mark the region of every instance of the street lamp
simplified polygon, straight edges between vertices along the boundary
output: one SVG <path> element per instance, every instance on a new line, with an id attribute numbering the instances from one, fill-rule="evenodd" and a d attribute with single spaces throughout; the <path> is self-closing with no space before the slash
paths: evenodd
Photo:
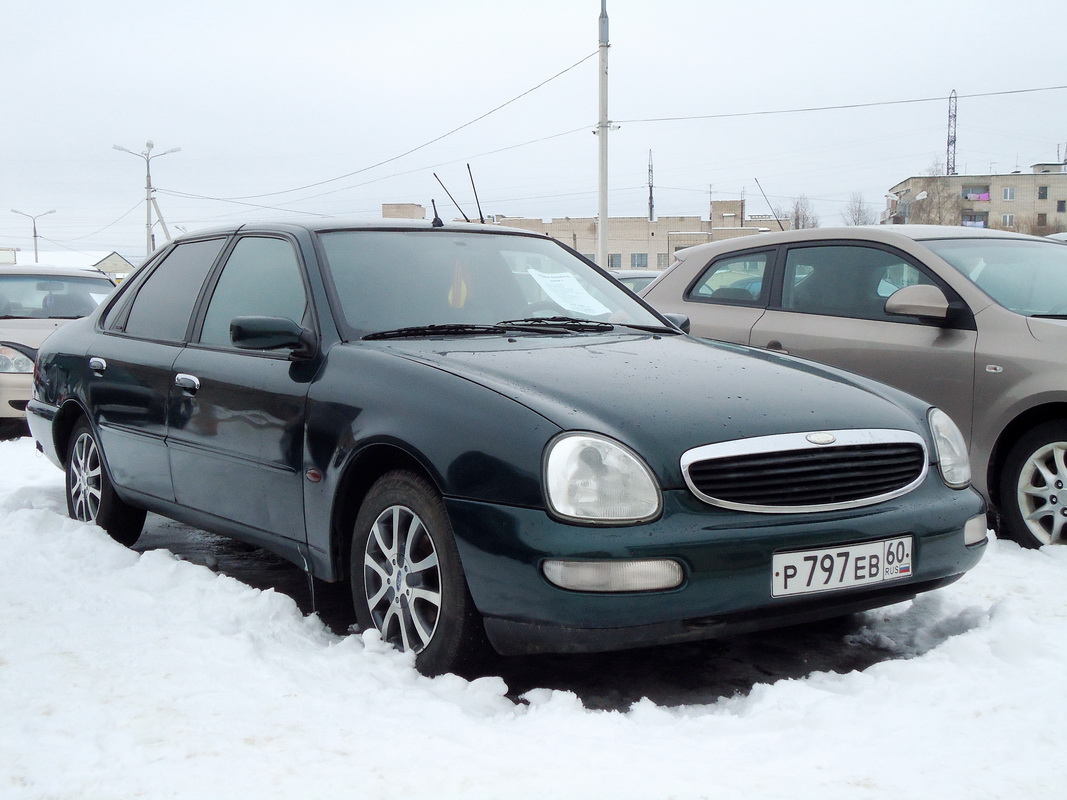
<path id="1" fill-rule="evenodd" d="M 152 207 L 155 203 L 152 193 L 152 187 L 150 169 L 150 162 L 152 158 L 180 151 L 180 146 L 169 150 L 154 154 L 150 153 L 155 145 L 150 139 L 146 144 L 146 148 L 141 154 L 119 145 L 113 145 L 113 149 L 119 150 L 145 159 L 146 168 L 146 257 L 150 255 L 154 249 L 154 244 L 152 232 Z M 161 214 L 156 203 L 156 213 L 163 227 L 165 235 L 170 238 Z"/>
<path id="2" fill-rule="evenodd" d="M 38 235 L 36 223 L 37 218 L 48 214 L 55 213 L 54 209 L 35 215 L 28 214 L 11 208 L 11 212 L 29 217 L 32 221 L 32 226 L 34 249 L 34 263 L 38 263 Z"/>

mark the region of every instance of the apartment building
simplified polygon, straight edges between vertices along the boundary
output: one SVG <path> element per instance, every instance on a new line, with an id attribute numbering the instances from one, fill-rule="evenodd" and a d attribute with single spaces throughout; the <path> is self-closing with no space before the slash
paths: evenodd
<path id="1" fill-rule="evenodd" d="M 1067 163 L 1035 163 L 1029 172 L 1016 171 L 1005 174 L 930 176 L 912 177 L 893 186 L 886 195 L 887 205 L 881 220 L 883 224 L 903 224 L 907 223 L 957 225 L 1001 229 L 1041 235 L 1067 231 Z"/>

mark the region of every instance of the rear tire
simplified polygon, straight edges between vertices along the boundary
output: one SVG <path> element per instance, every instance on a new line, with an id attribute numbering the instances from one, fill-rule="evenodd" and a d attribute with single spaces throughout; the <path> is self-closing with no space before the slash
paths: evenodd
<path id="1" fill-rule="evenodd" d="M 88 422 L 84 418 L 76 424 L 71 436 L 66 465 L 66 494 L 68 514 L 71 518 L 100 526 L 116 541 L 126 546 L 132 546 L 140 536 L 146 516 L 146 511 L 127 504 L 116 494 L 108 476 L 100 446 Z"/>
<path id="2" fill-rule="evenodd" d="M 1000 480 L 1001 518 L 1002 532 L 1024 547 L 1035 548 L 1051 544 L 1067 544 L 1067 421 L 1056 420 L 1038 425 L 1023 435 L 1009 451 Z"/>
<path id="3" fill-rule="evenodd" d="M 414 652 L 418 671 L 429 676 L 449 672 L 462 673 L 478 665 L 488 649 L 481 618 L 474 606 L 463 573 L 452 529 L 441 497 L 429 483 L 415 473 L 399 470 L 385 474 L 371 487 L 358 514 L 353 531 L 350 570 L 354 607 L 362 630 L 377 629 L 384 640 L 403 652 Z"/>

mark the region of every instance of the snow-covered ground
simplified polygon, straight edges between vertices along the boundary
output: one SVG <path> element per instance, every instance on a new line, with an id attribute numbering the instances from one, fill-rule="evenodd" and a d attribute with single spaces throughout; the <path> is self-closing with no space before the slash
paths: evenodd
<path id="1" fill-rule="evenodd" d="M 1067 794 L 1067 546 L 1032 552 L 995 540 L 977 569 L 949 588 L 868 616 L 855 638 L 883 644 L 890 656 L 859 673 L 826 673 L 756 685 L 749 692 L 705 705 L 663 707 L 644 700 L 621 712 L 589 710 L 571 693 L 536 689 L 514 703 L 500 678 L 421 677 L 408 659 L 383 647 L 372 635 L 337 637 L 282 594 L 260 591 L 159 550 L 139 554 L 114 544 L 102 531 L 65 518 L 61 475 L 24 440 L 0 443 L 0 798 L 254 798 L 421 797 L 434 798 L 819 798 L 968 798 L 1064 798 Z"/>

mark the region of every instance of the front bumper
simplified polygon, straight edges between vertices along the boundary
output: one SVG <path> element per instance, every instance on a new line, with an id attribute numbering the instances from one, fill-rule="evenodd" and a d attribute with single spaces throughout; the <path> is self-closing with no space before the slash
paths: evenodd
<path id="1" fill-rule="evenodd" d="M 24 418 L 26 406 L 31 396 L 32 382 L 32 373 L 0 373 L 0 418 Z"/>
<path id="2" fill-rule="evenodd" d="M 848 614 L 899 602 L 957 579 L 980 560 L 986 543 L 964 544 L 964 527 L 970 519 L 984 514 L 984 503 L 977 491 L 949 491 L 934 474 L 910 494 L 869 508 L 813 514 L 767 515 L 714 509 L 684 491 L 666 492 L 664 516 L 649 524 L 616 528 L 582 527 L 557 522 L 542 511 L 450 500 L 446 501 L 470 590 L 492 644 L 500 653 L 591 652 L 709 638 Z M 771 597 L 771 565 L 774 552 L 838 546 L 904 535 L 913 535 L 912 576 L 867 587 L 783 598 Z M 569 591 L 550 584 L 540 571 L 543 560 L 552 558 L 598 560 L 668 558 L 682 563 L 686 575 L 681 587 L 667 591 L 611 594 Z"/>

